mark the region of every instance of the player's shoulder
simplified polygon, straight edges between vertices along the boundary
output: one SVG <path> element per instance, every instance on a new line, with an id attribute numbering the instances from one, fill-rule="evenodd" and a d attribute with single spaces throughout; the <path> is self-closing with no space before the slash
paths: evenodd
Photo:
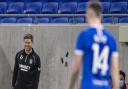
<path id="1" fill-rule="evenodd" d="M 88 27 L 84 29 L 80 32 L 79 36 L 80 35 L 84 36 L 88 36 L 92 34 L 93 34 L 94 30 L 91 30 L 94 28 Z"/>

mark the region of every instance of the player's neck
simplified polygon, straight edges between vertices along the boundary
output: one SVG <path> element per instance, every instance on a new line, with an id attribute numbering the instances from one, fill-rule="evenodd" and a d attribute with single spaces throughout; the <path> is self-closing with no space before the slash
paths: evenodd
<path id="1" fill-rule="evenodd" d="M 99 21 L 94 20 L 94 21 L 88 24 L 90 25 L 88 26 L 93 27 L 97 29 L 102 30 L 103 28 L 103 26 L 101 22 Z"/>

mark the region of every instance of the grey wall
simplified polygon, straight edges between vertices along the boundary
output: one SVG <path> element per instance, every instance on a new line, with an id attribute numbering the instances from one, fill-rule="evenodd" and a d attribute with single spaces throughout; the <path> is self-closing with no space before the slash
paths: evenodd
<path id="1" fill-rule="evenodd" d="M 34 36 L 34 48 L 41 58 L 41 65 L 42 65 L 41 69 L 41 73 L 40 80 L 39 89 L 66 89 L 67 82 L 70 72 L 70 65 L 67 67 L 63 67 L 65 66 L 61 64 L 60 59 L 62 57 L 64 57 L 64 59 L 69 61 L 69 65 L 70 63 L 70 61 L 73 57 L 73 51 L 74 47 L 75 39 L 80 30 L 84 29 L 87 26 L 83 25 L 34 25 L 30 26 L 26 25 L 10 25 L 6 24 L 8 25 L 1 25 L 0 28 L 0 74 L 0 89 L 11 89 L 11 76 L 12 76 L 11 72 L 13 69 L 14 63 L 14 59 L 16 52 L 17 52 L 23 48 L 23 37 L 25 33 L 32 33 Z M 120 48 L 121 56 L 120 64 L 120 68 L 124 70 L 127 74 L 128 76 L 128 64 L 127 60 L 128 47 L 124 44 L 119 43 Z M 118 40 L 119 36 L 119 26 L 111 25 L 112 26 L 109 25 L 105 27 L 112 30 L 109 30 L 115 35 Z M 65 55 L 68 50 L 69 54 L 69 58 L 65 58 Z"/>

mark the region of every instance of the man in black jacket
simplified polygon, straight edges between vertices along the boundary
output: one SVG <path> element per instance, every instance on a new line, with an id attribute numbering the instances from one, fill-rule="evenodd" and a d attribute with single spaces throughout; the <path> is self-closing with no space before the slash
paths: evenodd
<path id="1" fill-rule="evenodd" d="M 120 82 L 119 80 L 120 89 L 126 89 L 125 76 L 126 78 L 125 71 L 124 73 L 121 69 L 120 71 Z"/>
<path id="2" fill-rule="evenodd" d="M 33 41 L 33 36 L 30 34 L 25 34 L 24 39 L 24 49 L 17 53 L 15 58 L 15 62 L 13 75 L 12 82 L 12 87 L 15 89 L 38 89 L 39 78 L 40 74 L 40 66 L 41 68 L 40 58 L 36 53 L 32 47 Z"/>

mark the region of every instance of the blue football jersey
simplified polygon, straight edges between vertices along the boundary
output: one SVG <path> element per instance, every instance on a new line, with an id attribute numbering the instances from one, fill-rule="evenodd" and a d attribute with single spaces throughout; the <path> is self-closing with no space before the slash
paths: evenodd
<path id="1" fill-rule="evenodd" d="M 109 80 L 111 68 L 110 69 L 111 63 L 111 59 L 112 55 L 118 53 L 117 50 L 116 40 L 115 39 L 111 33 L 105 29 L 101 30 L 102 34 L 101 37 L 98 33 L 97 29 L 93 27 L 90 27 L 80 33 L 77 39 L 76 46 L 76 51 L 75 49 L 76 54 L 82 53 L 83 54 L 82 65 L 82 76 L 81 89 L 110 89 Z"/>

